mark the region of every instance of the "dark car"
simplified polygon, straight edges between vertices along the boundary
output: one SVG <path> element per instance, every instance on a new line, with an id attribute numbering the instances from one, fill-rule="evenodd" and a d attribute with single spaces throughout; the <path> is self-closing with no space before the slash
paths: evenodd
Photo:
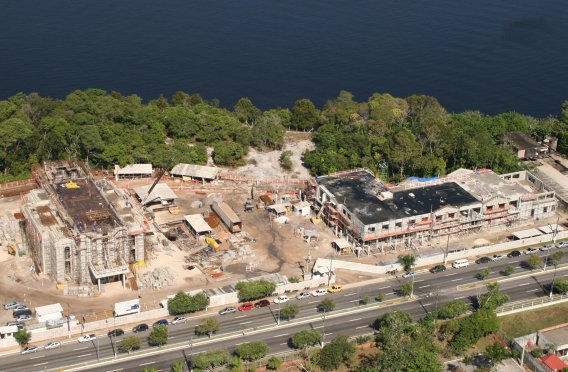
<path id="1" fill-rule="evenodd" d="M 32 314 L 31 310 L 27 309 L 22 309 L 24 310 L 17 310 L 13 311 L 13 317 L 16 318 L 19 316 L 26 315 L 27 315 L 31 316 Z"/>
<path id="2" fill-rule="evenodd" d="M 156 321 L 153 325 L 153 327 L 160 326 L 168 326 L 169 323 L 167 319 L 163 319 Z"/>
<path id="3" fill-rule="evenodd" d="M 121 329 L 116 329 L 109 331 L 108 334 L 109 337 L 116 337 L 124 335 L 124 331 Z"/>
<path id="4" fill-rule="evenodd" d="M 478 264 L 482 264 L 487 263 L 492 261 L 491 258 L 487 257 L 482 257 L 475 261 Z"/>
<path id="5" fill-rule="evenodd" d="M 431 274 L 432 273 L 435 273 L 442 272 L 446 270 L 446 266 L 442 265 L 437 265 L 430 269 Z"/>
<path id="6" fill-rule="evenodd" d="M 511 258 L 521 256 L 521 252 L 517 250 L 515 250 L 513 251 L 508 254 L 507 253 L 507 257 Z"/>
<path id="7" fill-rule="evenodd" d="M 143 323 L 138 325 L 134 327 L 133 327 L 132 331 L 136 333 L 139 332 L 147 331 L 149 328 L 149 326 L 147 324 Z"/>
<path id="8" fill-rule="evenodd" d="M 266 300 L 261 300 L 257 302 L 254 305 L 255 308 L 259 308 L 266 307 L 270 305 L 270 301 Z"/>

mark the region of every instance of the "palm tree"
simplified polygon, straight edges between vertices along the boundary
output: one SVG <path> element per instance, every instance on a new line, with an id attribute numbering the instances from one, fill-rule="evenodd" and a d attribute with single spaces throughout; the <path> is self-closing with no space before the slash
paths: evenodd
<path id="1" fill-rule="evenodd" d="M 398 263 L 402 265 L 404 270 L 406 272 L 410 271 L 415 264 L 416 262 L 416 258 L 413 254 L 410 254 L 406 255 L 399 255 L 398 258 Z"/>

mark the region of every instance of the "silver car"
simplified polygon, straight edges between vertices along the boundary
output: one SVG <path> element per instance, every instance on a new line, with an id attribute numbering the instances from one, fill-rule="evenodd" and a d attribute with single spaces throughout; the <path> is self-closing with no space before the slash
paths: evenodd
<path id="1" fill-rule="evenodd" d="M 19 315 L 15 318 L 17 322 L 27 321 L 31 321 L 33 319 L 31 315 L 27 314 L 22 314 L 20 315 Z"/>
<path id="2" fill-rule="evenodd" d="M 21 354 L 23 355 L 37 352 L 39 350 L 37 346 L 29 346 L 21 350 Z"/>
<path id="3" fill-rule="evenodd" d="M 20 305 L 17 301 L 12 301 L 4 304 L 4 309 L 7 310 L 12 309 Z"/>
<path id="4" fill-rule="evenodd" d="M 61 342 L 57 341 L 53 341 L 51 342 L 50 342 L 46 345 L 45 345 L 44 349 L 48 350 L 51 349 L 55 349 L 61 347 Z"/>
<path id="5" fill-rule="evenodd" d="M 302 291 L 304 292 L 300 292 L 296 297 L 296 299 L 300 300 L 303 299 L 311 297 L 311 294 L 307 291 Z"/>
<path id="6" fill-rule="evenodd" d="M 220 315 L 224 315 L 237 312 L 237 309 L 238 308 L 230 306 L 232 307 L 227 307 L 220 311 L 219 313 Z"/>

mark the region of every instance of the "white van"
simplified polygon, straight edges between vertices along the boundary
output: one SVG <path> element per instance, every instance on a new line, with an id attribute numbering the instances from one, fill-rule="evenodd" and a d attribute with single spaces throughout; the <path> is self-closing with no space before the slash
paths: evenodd
<path id="1" fill-rule="evenodd" d="M 452 267 L 456 268 L 460 268 L 465 267 L 469 265 L 469 261 L 466 259 L 458 259 L 452 263 Z"/>

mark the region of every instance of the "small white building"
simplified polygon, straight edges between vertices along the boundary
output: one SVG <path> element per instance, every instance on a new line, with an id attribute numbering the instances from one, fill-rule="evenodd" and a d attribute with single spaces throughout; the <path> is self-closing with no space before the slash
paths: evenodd
<path id="1" fill-rule="evenodd" d="M 293 212 L 301 216 L 309 216 L 310 214 L 311 207 L 309 202 L 305 201 L 302 201 L 297 203 L 293 204 L 292 209 L 293 207 Z"/>
<path id="2" fill-rule="evenodd" d="M 177 196 L 166 183 L 157 183 L 149 195 L 148 193 L 152 185 L 147 185 L 134 188 L 134 191 L 143 205 L 161 204 L 163 206 L 171 206 L 175 204 L 175 200 L 177 199 Z"/>
<path id="3" fill-rule="evenodd" d="M 186 224 L 192 234 L 197 237 L 204 235 L 208 235 L 212 233 L 212 229 L 209 225 L 203 218 L 202 214 L 195 214 L 191 215 L 185 215 L 184 218 Z"/>
<path id="4" fill-rule="evenodd" d="M 192 180 L 199 180 L 203 182 L 207 181 L 211 181 L 215 180 L 220 172 L 220 168 L 191 164 L 180 163 L 174 166 L 171 171 L 170 174 L 175 177 L 182 177 L 182 179 L 187 181 Z"/>
<path id="5" fill-rule="evenodd" d="M 35 308 L 36 317 L 39 322 L 46 322 L 49 320 L 55 320 L 63 318 L 63 310 L 62 306 L 58 303 L 39 307 Z"/>
<path id="6" fill-rule="evenodd" d="M 290 207 L 290 203 L 282 203 L 278 204 L 274 204 L 267 207 L 268 210 L 272 212 L 278 217 L 282 216 L 286 216 L 288 212 L 288 208 Z"/>
<path id="7" fill-rule="evenodd" d="M 10 326 L 0 326 L 0 339 L 3 339 L 12 338 L 14 333 L 15 333 L 18 331 L 18 327 L 14 325 Z"/>
<path id="8" fill-rule="evenodd" d="M 115 180 L 118 181 L 121 179 L 142 178 L 147 177 L 152 177 L 153 171 L 152 164 L 129 164 L 122 168 L 118 165 L 115 165 L 114 170 Z"/>

